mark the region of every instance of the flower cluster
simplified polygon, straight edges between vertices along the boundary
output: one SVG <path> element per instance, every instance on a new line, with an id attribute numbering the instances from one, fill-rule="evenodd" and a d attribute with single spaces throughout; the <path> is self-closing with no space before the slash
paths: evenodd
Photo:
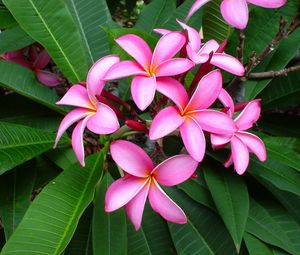
<path id="1" fill-rule="evenodd" d="M 143 39 L 133 34 L 128 34 L 116 39 L 116 43 L 134 59 L 122 61 L 115 55 L 110 55 L 102 58 L 92 66 L 87 76 L 86 83 L 77 84 L 72 86 L 58 103 L 77 107 L 66 115 L 60 125 L 56 140 L 56 144 L 64 132 L 72 125 L 77 122 L 72 134 L 72 145 L 76 155 L 80 162 L 84 167 L 84 151 L 83 136 L 85 128 L 96 134 L 112 134 L 120 128 L 118 117 L 130 127 L 136 130 L 147 133 L 150 139 L 155 141 L 164 137 L 179 129 L 180 135 L 187 153 L 174 156 L 155 166 L 149 156 L 141 148 L 129 141 L 117 140 L 112 142 L 110 148 L 110 154 L 118 166 L 124 171 L 125 175 L 110 186 L 107 192 L 105 202 L 105 211 L 110 212 L 124 206 L 127 214 L 136 229 L 140 228 L 145 203 L 148 196 L 151 207 L 165 219 L 169 221 L 181 224 L 186 223 L 186 217 L 183 211 L 171 200 L 160 186 L 171 186 L 179 184 L 190 178 L 194 173 L 198 165 L 204 159 L 206 148 L 206 142 L 205 133 L 210 135 L 212 148 L 217 149 L 230 145 L 231 149 L 231 155 L 224 165 L 228 168 L 232 163 L 237 174 L 244 174 L 249 163 L 249 152 L 253 153 L 262 161 L 266 160 L 266 152 L 264 144 L 259 137 L 247 132 L 260 117 L 260 100 L 254 100 L 236 107 L 231 97 L 223 87 L 222 75 L 219 69 L 212 70 L 214 66 L 238 76 L 244 76 L 244 68 L 238 59 L 224 52 L 225 44 L 219 45 L 216 41 L 212 40 L 202 44 L 199 34 L 196 30 L 179 21 L 183 31 L 170 31 L 163 29 L 154 30 L 163 35 L 157 43 L 153 51 Z M 150 108 L 152 119 L 149 130 L 147 125 L 138 119 L 131 119 L 125 118 L 121 111 L 106 99 L 112 99 L 122 104 L 122 100 L 111 94 L 103 88 L 106 82 L 129 76 L 133 76 L 131 87 L 132 98 L 138 108 L 142 111 Z M 193 82 L 187 91 L 182 83 L 188 72 L 200 65 Z M 216 108 L 210 108 L 218 100 L 222 107 Z M 160 102 L 157 102 L 156 91 L 160 94 Z M 242 111 L 239 115 L 235 117 L 235 111 Z M 180 52 L 179 58 L 175 56 Z"/>

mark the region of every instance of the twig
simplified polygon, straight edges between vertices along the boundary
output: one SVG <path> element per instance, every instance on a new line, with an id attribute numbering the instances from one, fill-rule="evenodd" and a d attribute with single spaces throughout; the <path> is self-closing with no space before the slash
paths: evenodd
<path id="1" fill-rule="evenodd" d="M 296 66 L 294 66 L 277 71 L 269 71 L 265 72 L 253 73 L 249 74 L 248 79 L 262 79 L 273 78 L 282 76 L 286 76 L 289 72 L 300 70 L 300 65 Z"/>

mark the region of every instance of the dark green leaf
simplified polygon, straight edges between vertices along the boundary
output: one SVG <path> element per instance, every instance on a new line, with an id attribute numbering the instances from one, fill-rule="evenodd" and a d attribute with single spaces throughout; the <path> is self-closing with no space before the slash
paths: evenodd
<path id="1" fill-rule="evenodd" d="M 31 161 L 19 166 L 13 170 L 6 173 L 0 176 L 0 216 L 4 227 L 6 239 L 7 241 L 15 230 L 22 219 L 26 211 L 30 204 L 31 196 L 33 189 L 36 177 L 36 171 L 34 167 L 34 161 Z"/>
<path id="2" fill-rule="evenodd" d="M 39 155 L 52 148 L 54 142 L 55 134 L 41 130 L 15 124 L 10 123 L 0 122 L 0 174 L 38 155 Z M 69 141 L 64 138 L 63 137 L 63 142 Z"/>
<path id="3" fill-rule="evenodd" d="M 0 5 L 0 29 L 4 29 L 11 28 L 18 25 L 17 23 L 9 11 L 4 7 L 6 6 Z"/>
<path id="4" fill-rule="evenodd" d="M 270 247 L 254 236 L 248 233 L 245 233 L 244 235 L 244 239 L 250 255 L 275 255 L 273 252 L 272 248 Z"/>
<path id="5" fill-rule="evenodd" d="M 53 181 L 47 185 L 34 201 L 27 211 L 22 221 L 17 229 L 6 244 L 2 251 L 2 255 L 11 254 L 32 254 L 33 250 L 35 254 L 47 254 L 58 255 L 62 253 L 71 239 L 75 231 L 79 220 L 84 211 L 93 199 L 95 187 L 99 179 L 102 171 L 104 156 L 104 151 L 92 156 L 86 158 L 86 167 L 83 169 L 78 163 L 63 172 Z"/>
<path id="6" fill-rule="evenodd" d="M 105 213 L 105 207 L 104 200 L 106 191 L 108 187 L 113 181 L 113 180 L 109 173 L 106 173 L 102 180 L 97 189 L 96 198 L 93 215 L 92 229 L 93 247 L 94 254 L 109 255 L 121 255 L 126 254 L 127 247 L 126 222 L 125 214 L 123 209 L 117 211 L 112 213 Z"/>

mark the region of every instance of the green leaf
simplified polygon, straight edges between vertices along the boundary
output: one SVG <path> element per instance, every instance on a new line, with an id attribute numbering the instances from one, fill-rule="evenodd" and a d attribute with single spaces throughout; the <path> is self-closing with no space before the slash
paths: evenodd
<path id="1" fill-rule="evenodd" d="M 149 246 L 148 241 L 146 238 L 143 228 L 142 228 L 138 231 L 136 231 L 128 220 L 127 227 L 128 247 L 127 255 L 152 255 L 152 253 Z"/>
<path id="2" fill-rule="evenodd" d="M 20 49 L 34 43 L 34 40 L 25 33 L 23 29 L 18 26 L 10 29 L 7 29 L 4 31 L 0 33 L 0 54 Z"/>
<path id="3" fill-rule="evenodd" d="M 253 158 L 247 170 L 250 173 L 256 178 L 268 181 L 270 182 L 278 188 L 283 190 L 288 191 L 300 196 L 300 185 L 299 187 L 300 179 L 300 173 L 292 168 L 274 159 L 269 157 L 269 159 L 265 162 L 261 162 L 258 160 Z"/>
<path id="4" fill-rule="evenodd" d="M 109 173 L 106 173 L 101 182 L 98 186 L 97 189 L 96 197 L 93 215 L 92 229 L 93 247 L 94 254 L 109 255 L 119 255 L 126 254 L 127 247 L 126 223 L 126 219 L 125 214 L 123 209 L 117 211 L 112 213 L 106 213 L 104 200 L 107 189 L 113 181 L 113 180 Z"/>
<path id="5" fill-rule="evenodd" d="M 36 172 L 34 168 L 34 162 L 28 162 L 0 176 L 0 215 L 1 219 L 5 232 L 6 239 L 7 241 L 17 227 L 24 215 L 26 211 L 30 204 L 31 196 L 36 178 Z"/>
<path id="6" fill-rule="evenodd" d="M 89 255 L 93 255 L 92 244 L 92 219 L 93 207 L 91 204 L 85 211 L 80 219 L 74 235 L 72 239 L 69 244 L 65 250 L 64 255 L 72 255 L 76 254 Z"/>
<path id="7" fill-rule="evenodd" d="M 258 203 L 251 199 L 250 203 L 250 207 L 249 216 L 247 224 L 246 231 L 257 237 L 263 241 L 281 248 L 293 254 L 300 254 L 295 249 L 293 245 L 292 241 L 289 237 L 288 234 L 276 220 L 272 216 L 267 210 Z"/>
<path id="8" fill-rule="evenodd" d="M 55 91 L 50 89 L 44 85 L 41 84 L 37 81 L 33 72 L 26 68 L 17 64 L 7 61 L 0 60 L 0 68 L 1 72 L 0 77 L 0 86 L 8 89 L 37 102 L 50 108 L 54 110 L 62 113 L 66 113 L 68 108 L 59 106 L 54 103 L 60 98 L 56 95 Z"/>
<path id="9" fill-rule="evenodd" d="M 1 4 L 0 7 L 0 29 L 6 29 L 14 27 L 18 25 L 17 23 L 11 14 L 7 9 L 6 7 Z"/>
<path id="10" fill-rule="evenodd" d="M 244 239 L 248 250 L 250 255 L 275 255 L 273 252 L 272 248 L 271 248 L 264 243 L 260 240 L 254 236 L 248 233 L 245 233 L 244 235 Z"/>
<path id="11" fill-rule="evenodd" d="M 33 202 L 27 211 L 22 221 L 14 233 L 4 247 L 2 251 L 2 255 L 11 254 L 32 254 L 32 252 L 39 254 L 47 254 L 58 255 L 62 253 L 71 239 L 75 231 L 79 220 L 84 211 L 93 199 L 95 187 L 99 179 L 102 172 L 104 157 L 104 150 L 99 153 L 91 156 L 86 159 L 86 166 L 84 169 L 77 163 L 61 173 L 57 178 L 46 186 Z"/>
<path id="12" fill-rule="evenodd" d="M 296 72 L 291 72 L 288 76 L 275 79 L 267 86 L 259 96 L 262 100 L 263 108 L 266 109 L 282 108 L 296 106 L 300 104 L 300 87 L 299 83 L 300 77 L 300 71 L 294 71 Z"/>
<path id="13" fill-rule="evenodd" d="M 107 24 L 107 22 L 111 21 L 111 17 L 105 0 L 66 0 L 65 2 L 71 13 L 75 21 L 79 31 L 80 31 L 86 53 L 88 64 L 90 66 L 97 60 L 105 55 L 109 53 L 109 49 L 106 32 L 99 27 Z"/>
<path id="14" fill-rule="evenodd" d="M 186 214 L 189 221 L 198 232 L 203 240 L 205 241 L 214 255 L 233 255 L 237 253 L 229 233 L 221 220 L 218 215 L 217 215 L 209 209 L 197 203 L 192 200 L 182 192 L 175 188 L 168 188 L 167 192 L 174 201 L 183 209 Z M 182 241 L 183 247 L 180 248 L 182 250 L 187 249 L 184 245 L 191 245 L 191 242 L 187 244 L 185 241 Z M 197 254 L 197 244 L 194 244 L 195 240 L 192 244 L 196 246 L 195 247 L 193 253 L 187 253 L 190 254 Z M 177 228 L 185 228 L 185 225 L 178 225 Z M 190 228 L 186 231 L 186 235 L 189 235 Z M 184 239 L 184 235 L 181 235 L 181 239 Z M 179 247 L 177 246 L 177 252 Z"/>
<path id="15" fill-rule="evenodd" d="M 204 37 L 206 40 L 213 39 L 214 39 L 220 42 L 224 41 L 225 38 L 228 38 L 232 31 L 231 27 L 225 22 L 220 12 L 220 8 L 221 0 L 217 0 L 209 3 L 205 6 L 205 10 L 203 16 L 203 22 L 202 20 Z"/>
<path id="16" fill-rule="evenodd" d="M 230 171 L 219 168 L 215 166 L 206 167 L 206 171 L 204 171 L 205 179 L 211 193 L 213 199 L 220 215 L 224 222 L 234 241 L 237 251 L 239 251 L 241 244 L 247 221 L 249 210 L 249 199 L 247 187 L 241 177 Z"/>
<path id="17" fill-rule="evenodd" d="M 176 1 L 174 0 L 155 0 L 150 2 L 150 4 L 146 5 L 142 10 L 137 21 L 135 28 L 139 29 L 147 33 L 152 33 L 154 28 L 157 28 L 164 27 L 164 24 L 172 17 L 173 13 L 176 9 Z"/>
<path id="18" fill-rule="evenodd" d="M 35 40 L 44 46 L 55 62 L 68 79 L 69 79 L 74 83 L 80 81 L 85 80 L 87 72 L 87 64 L 84 52 L 84 48 L 81 39 L 80 34 L 71 15 L 63 1 L 59 0 L 3 0 L 4 3 L 24 30 Z"/>
<path id="19" fill-rule="evenodd" d="M 39 155 L 52 148 L 55 138 L 55 134 L 46 131 L 20 125 L 10 123 L 0 122 L 0 174 L 2 174 L 6 171 L 18 165 Z M 69 141 L 67 139 L 63 138 L 63 142 Z"/>

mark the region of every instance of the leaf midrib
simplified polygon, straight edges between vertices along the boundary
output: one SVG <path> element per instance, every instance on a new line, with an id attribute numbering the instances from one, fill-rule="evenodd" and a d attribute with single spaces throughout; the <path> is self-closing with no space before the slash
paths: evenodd
<path id="1" fill-rule="evenodd" d="M 47 24 L 40 14 L 40 13 L 32 1 L 33 0 L 29 0 L 29 2 L 32 6 L 32 7 L 37 14 L 40 19 L 45 27 L 49 34 L 52 38 L 54 42 L 57 46 L 59 50 L 62 54 L 70 68 L 73 73 L 78 81 L 80 80 L 80 78 L 73 67 L 69 60 L 62 49 L 60 45 L 55 38 Z"/>

